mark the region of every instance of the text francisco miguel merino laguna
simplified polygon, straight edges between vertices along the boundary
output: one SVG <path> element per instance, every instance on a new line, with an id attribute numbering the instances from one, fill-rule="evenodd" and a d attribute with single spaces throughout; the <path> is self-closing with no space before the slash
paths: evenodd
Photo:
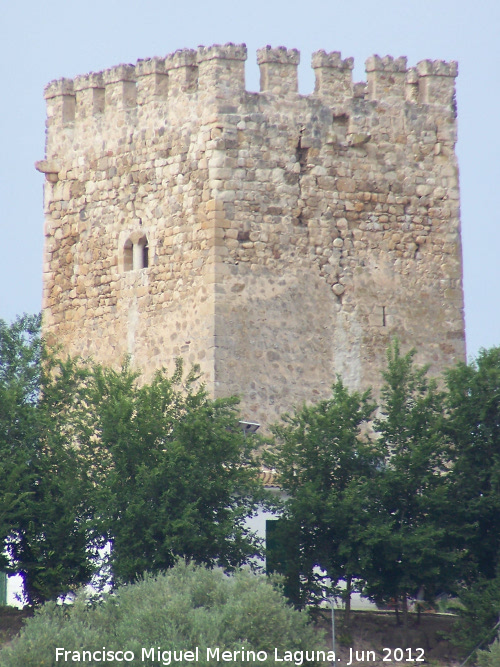
<path id="1" fill-rule="evenodd" d="M 215 663 L 226 662 L 264 662 L 270 659 L 277 663 L 292 663 L 298 667 L 306 661 L 319 660 L 331 662 L 335 661 L 335 653 L 331 651 L 305 651 L 301 650 L 289 651 L 281 651 L 274 648 L 274 653 L 270 655 L 264 650 L 256 651 L 243 649 L 239 650 L 225 650 L 218 647 L 200 650 L 197 646 L 194 650 L 165 650 L 154 648 L 141 648 L 141 661 L 151 660 L 165 666 L 180 662 L 211 662 Z M 109 650 L 105 647 L 97 650 L 67 650 L 63 648 L 56 648 L 56 662 L 68 663 L 75 662 L 131 662 L 137 658 L 133 651 L 120 651 Z"/>

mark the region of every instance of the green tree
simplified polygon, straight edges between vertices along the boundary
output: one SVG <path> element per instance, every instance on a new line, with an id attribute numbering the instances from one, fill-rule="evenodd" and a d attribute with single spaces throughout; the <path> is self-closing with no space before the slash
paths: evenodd
<path id="1" fill-rule="evenodd" d="M 6 483 L 0 495 L 4 508 L 4 543 L 9 560 L 9 571 L 22 574 L 26 599 L 31 603 L 39 603 L 88 581 L 91 570 L 82 520 L 83 499 L 80 467 L 70 463 L 77 454 L 68 441 L 68 412 L 76 398 L 74 389 L 78 372 L 72 363 L 64 365 L 49 357 L 44 351 L 40 338 L 40 318 L 24 316 L 9 326 L 2 322 L 0 348 L 0 366 L 2 378 L 2 399 L 3 449 L 2 466 L 9 468 L 7 474 L 0 477 Z"/>
<path id="2" fill-rule="evenodd" d="M 0 543 L 5 546 L 20 518 L 27 512 L 32 476 L 30 465 L 33 449 L 37 439 L 36 406 L 39 391 L 41 346 L 39 337 L 40 317 L 25 315 L 9 325 L 0 319 Z M 3 547 L 0 551 L 0 568 L 8 566 Z"/>
<path id="3" fill-rule="evenodd" d="M 493 638 L 491 630 L 499 618 L 500 608 L 500 470 L 500 346 L 481 350 L 476 360 L 469 364 L 459 363 L 445 374 L 447 389 L 448 430 L 450 437 L 451 470 L 449 478 L 451 510 L 446 517 L 448 532 L 461 559 L 461 567 L 456 587 L 461 604 L 458 610 L 460 618 L 454 630 L 452 640 L 467 650 L 472 650 L 481 639 L 486 646 Z M 498 655 L 498 646 L 492 650 L 492 655 Z M 487 661 L 489 654 L 484 654 L 482 659 Z"/>
<path id="4" fill-rule="evenodd" d="M 442 519 L 447 507 L 447 452 L 443 426 L 444 414 L 443 410 L 444 394 L 438 390 L 436 381 L 427 377 L 427 369 L 414 366 L 414 349 L 403 356 L 396 340 L 387 352 L 388 367 L 383 373 L 381 417 L 374 422 L 374 428 L 378 435 L 377 445 L 383 462 L 372 485 L 371 497 L 373 522 L 364 537 L 373 557 L 367 561 L 365 576 L 367 582 L 366 593 L 375 600 L 393 598 L 402 605 L 404 625 L 407 629 L 408 598 L 423 588 L 432 595 L 438 585 L 445 585 L 453 579 L 455 558 L 448 542 Z"/>
<path id="5" fill-rule="evenodd" d="M 446 372 L 448 417 L 447 426 L 450 432 L 452 468 L 450 479 L 450 489 L 453 511 L 449 516 L 449 532 L 455 536 L 457 548 L 461 551 L 464 567 L 461 575 L 465 583 L 469 584 L 477 578 L 494 579 L 500 564 L 500 347 L 480 351 L 476 360 L 470 364 L 460 363 Z"/>
<path id="6" fill-rule="evenodd" d="M 464 651 L 465 656 L 480 648 L 485 648 L 494 641 L 498 633 L 498 625 L 500 621 L 500 575 L 492 579 L 479 579 L 470 584 L 462 584 L 459 590 L 459 599 L 454 610 L 458 618 L 453 626 L 453 630 L 449 638 L 452 643 Z"/>
<path id="7" fill-rule="evenodd" d="M 118 372 L 73 359 L 61 360 L 44 348 L 40 339 L 40 318 L 24 317 L 10 326 L 0 322 L 0 538 L 6 550 L 0 565 L 22 575 L 26 600 L 34 605 L 55 598 L 88 583 L 99 567 L 99 550 L 110 541 L 112 548 L 110 559 L 112 580 L 132 581 L 146 570 L 156 571 L 170 567 L 178 556 L 185 556 L 197 562 L 234 567 L 261 552 L 259 542 L 247 528 L 244 520 L 256 510 L 262 491 L 253 454 L 256 440 L 244 438 L 238 423 L 235 399 L 211 401 L 193 371 L 183 380 L 180 361 L 172 378 L 159 371 L 151 383 L 140 385 L 138 376 L 126 366 Z"/>
<path id="8" fill-rule="evenodd" d="M 167 651 L 183 651 L 199 649 L 199 666 L 212 665 L 215 659 L 207 660 L 207 648 L 238 652 L 230 662 L 237 667 L 263 663 L 247 656 L 246 651 L 266 651 L 272 661 L 276 649 L 282 659 L 285 651 L 297 652 L 297 665 L 302 651 L 303 665 L 323 664 L 312 652 L 323 650 L 327 656 L 322 635 L 308 623 L 307 614 L 294 611 L 267 578 L 242 571 L 231 577 L 225 576 L 220 569 L 209 570 L 181 562 L 165 573 L 147 577 L 137 583 L 120 587 L 101 603 L 91 604 L 82 595 L 71 607 L 48 603 L 28 622 L 18 638 L 10 646 L 0 650 L 0 662 L 3 667 L 40 667 L 57 667 L 63 660 L 56 661 L 56 649 L 61 646 L 70 651 L 119 651 L 132 651 L 135 658 L 126 664 L 152 667 L 168 660 Z M 174 663 L 184 667 L 194 664 L 184 658 Z M 120 665 L 124 663 L 111 658 L 106 661 L 108 665 Z M 147 655 L 141 655 L 144 647 Z"/>
<path id="9" fill-rule="evenodd" d="M 296 544 L 294 568 L 299 570 L 302 585 L 301 604 L 316 599 L 323 599 L 331 594 L 344 595 L 348 607 L 352 582 L 360 576 L 360 561 L 363 551 L 361 535 L 366 516 L 364 509 L 364 483 L 374 474 L 377 458 L 365 427 L 375 407 L 371 402 L 369 393 L 350 393 L 339 378 L 332 388 L 332 397 L 312 406 L 305 405 L 292 415 L 284 415 L 282 424 L 273 426 L 276 443 L 274 452 L 267 457 L 267 462 L 277 470 L 282 488 L 290 496 L 285 504 L 282 540 L 289 539 Z M 347 582 L 347 591 L 341 593 L 338 584 L 341 579 Z"/>
<path id="10" fill-rule="evenodd" d="M 49 599 L 54 599 L 87 583 L 97 568 L 97 551 L 102 542 L 97 542 L 90 533 L 92 485 L 88 472 L 91 465 L 77 445 L 78 427 L 78 415 L 90 408 L 85 399 L 89 368 L 70 359 L 63 362 L 45 354 L 41 372 L 40 390 L 36 405 L 36 421 L 37 437 L 31 449 L 30 468 L 30 488 L 28 510 L 20 518 L 8 544 L 8 551 L 16 571 L 22 575 L 25 595 L 29 603 L 39 604 Z"/>
<path id="11" fill-rule="evenodd" d="M 69 362 L 65 365 L 49 357 L 44 350 L 40 336 L 41 317 L 24 315 L 9 325 L 0 320 L 0 537 L 4 546 L 2 558 L 9 572 L 19 572 L 23 578 L 27 602 L 38 603 L 88 581 L 91 569 L 82 517 L 83 501 L 80 466 L 75 466 L 76 452 L 68 441 L 68 416 L 76 396 L 75 387 L 82 382 L 76 367 Z"/>
<path id="12" fill-rule="evenodd" d="M 150 384 L 139 385 L 138 376 L 126 366 L 120 371 L 99 367 L 94 368 L 88 387 L 88 401 L 92 408 L 86 421 L 82 420 L 78 446 L 89 462 L 94 491 L 93 496 L 94 531 L 112 544 L 110 560 L 113 579 L 132 582 L 145 571 L 156 572 L 171 567 L 179 555 L 200 563 L 235 567 L 261 552 L 259 542 L 246 526 L 246 519 L 256 511 L 258 501 L 263 495 L 254 457 L 255 439 L 244 437 L 239 424 L 236 398 L 210 400 L 193 370 L 183 381 L 182 365 L 179 361 L 172 377 L 159 370 Z"/>
<path id="13" fill-rule="evenodd" d="M 477 658 L 477 663 L 479 667 L 500 667 L 500 642 L 497 636 L 496 639 L 489 649 L 490 650 L 484 650 L 478 651 Z"/>

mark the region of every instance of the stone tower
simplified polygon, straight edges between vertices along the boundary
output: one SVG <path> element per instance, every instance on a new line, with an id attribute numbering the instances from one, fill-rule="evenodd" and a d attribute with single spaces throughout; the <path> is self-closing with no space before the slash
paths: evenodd
<path id="1" fill-rule="evenodd" d="M 296 404 L 326 396 L 337 372 L 355 389 L 378 383 L 387 345 L 394 336 L 419 350 L 419 361 L 430 363 L 433 373 L 465 357 L 464 327 L 454 91 L 457 63 L 425 60 L 408 69 L 405 58 L 372 56 L 366 63 L 367 83 L 352 83 L 353 59 L 319 50 L 311 58 L 316 78 L 314 94 L 303 96 L 297 93 L 298 50 L 267 47 L 258 51 L 261 80 L 260 93 L 246 92 L 244 79 L 245 45 L 202 47 L 49 84 L 46 89 L 47 111 L 46 158 L 36 165 L 45 175 L 44 332 L 69 351 L 117 366 L 127 353 L 148 378 L 157 367 L 171 368 L 175 356 L 200 365 L 212 396 L 241 395 L 243 417 L 268 424 Z"/>

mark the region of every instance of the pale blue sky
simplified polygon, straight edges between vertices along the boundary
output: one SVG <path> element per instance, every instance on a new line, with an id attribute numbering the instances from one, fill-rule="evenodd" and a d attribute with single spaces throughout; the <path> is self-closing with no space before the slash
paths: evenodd
<path id="1" fill-rule="evenodd" d="M 36 312 L 40 309 L 43 227 L 42 194 L 43 178 L 32 165 L 44 156 L 44 84 L 53 79 L 94 71 L 156 55 L 165 55 L 179 48 L 229 42 L 248 44 L 247 90 L 259 90 L 255 51 L 264 45 L 295 47 L 301 51 L 299 74 L 301 93 L 309 93 L 313 86 L 310 54 L 319 48 L 355 57 L 355 80 L 364 80 L 364 59 L 373 54 L 407 55 L 409 66 L 425 59 L 459 60 L 457 91 L 459 127 L 458 155 L 460 163 L 467 340 L 469 356 L 476 354 L 479 348 L 500 345 L 500 212 L 495 196 L 500 190 L 500 134 L 498 128 L 500 101 L 500 2 L 496 0 L 386 0 L 377 3 L 364 0 L 254 0 L 248 3 L 237 0 L 140 0 L 89 0 L 77 3 L 71 0 L 34 0 L 11 2 L 0 0 L 0 229 L 2 244 L 0 267 L 0 318 L 9 320 L 23 312 Z"/>

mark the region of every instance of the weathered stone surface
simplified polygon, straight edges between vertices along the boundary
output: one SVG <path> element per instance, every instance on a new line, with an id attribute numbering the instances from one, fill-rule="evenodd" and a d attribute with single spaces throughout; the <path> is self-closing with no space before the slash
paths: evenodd
<path id="1" fill-rule="evenodd" d="M 456 63 L 424 61 L 407 70 L 405 58 L 374 57 L 367 62 L 368 84 L 351 84 L 352 60 L 321 52 L 315 53 L 316 89 L 309 97 L 296 93 L 297 51 L 282 48 L 261 50 L 262 92 L 246 93 L 244 85 L 245 45 L 229 45 L 189 50 L 51 84 L 47 88 L 47 142 L 45 159 L 36 166 L 47 175 L 45 189 L 44 332 L 73 354 L 90 355 L 102 362 L 118 365 L 127 354 L 149 379 L 159 366 L 172 367 L 175 356 L 200 365 L 212 395 L 240 394 L 246 418 L 268 424 L 294 405 L 326 396 L 337 372 L 355 389 L 378 384 L 388 342 L 396 335 L 436 372 L 465 356 L 458 183 L 455 153 L 456 127 L 453 92 Z"/>
<path id="2" fill-rule="evenodd" d="M 36 162 L 35 163 L 35 168 L 40 172 L 46 174 L 57 174 L 61 169 L 61 162 L 56 160 L 41 160 Z"/>

